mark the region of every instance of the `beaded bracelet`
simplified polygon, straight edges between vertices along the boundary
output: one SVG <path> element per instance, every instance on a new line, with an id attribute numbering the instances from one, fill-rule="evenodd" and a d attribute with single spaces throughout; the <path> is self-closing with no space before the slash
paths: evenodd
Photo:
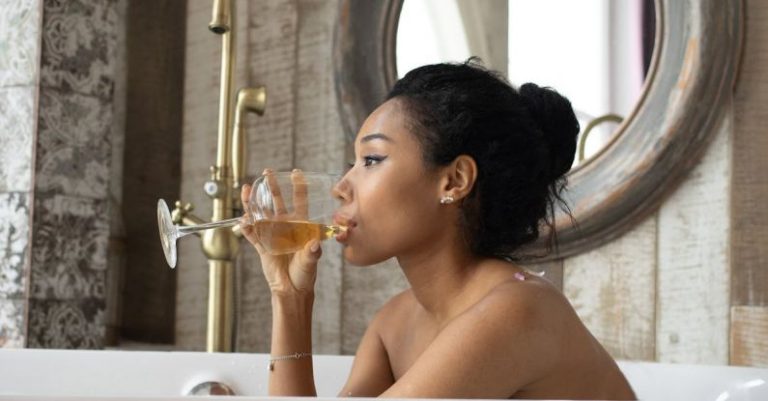
<path id="1" fill-rule="evenodd" d="M 272 357 L 269 362 L 269 370 L 273 372 L 275 362 L 280 361 L 294 359 L 292 360 L 297 360 L 301 358 L 313 356 L 311 352 L 304 352 L 298 353 L 299 352 L 289 355 L 282 356 Z"/>

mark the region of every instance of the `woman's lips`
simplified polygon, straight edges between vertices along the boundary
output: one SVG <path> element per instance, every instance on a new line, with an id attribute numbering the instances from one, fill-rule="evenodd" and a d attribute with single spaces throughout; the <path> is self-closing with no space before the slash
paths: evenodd
<path id="1" fill-rule="evenodd" d="M 346 243 L 347 240 L 349 236 L 349 229 L 347 229 L 347 230 L 340 233 L 335 236 L 335 238 L 338 242 L 342 243 Z"/>
<path id="2" fill-rule="evenodd" d="M 336 235 L 335 238 L 338 242 L 344 243 L 349 237 L 354 227 L 356 227 L 356 222 L 350 218 L 340 214 L 335 214 L 333 218 L 334 224 L 346 227 L 346 230 Z"/>

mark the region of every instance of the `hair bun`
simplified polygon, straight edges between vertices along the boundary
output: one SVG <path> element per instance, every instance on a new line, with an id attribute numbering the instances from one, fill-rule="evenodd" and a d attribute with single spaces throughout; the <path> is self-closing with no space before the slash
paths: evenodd
<path id="1" fill-rule="evenodd" d="M 532 83 L 526 83 L 519 88 L 519 93 L 523 99 L 533 119 L 542 132 L 549 149 L 551 161 L 551 179 L 556 180 L 569 171 L 574 161 L 577 143 L 577 137 L 580 130 L 579 124 L 569 100 L 551 88 L 541 87 Z"/>

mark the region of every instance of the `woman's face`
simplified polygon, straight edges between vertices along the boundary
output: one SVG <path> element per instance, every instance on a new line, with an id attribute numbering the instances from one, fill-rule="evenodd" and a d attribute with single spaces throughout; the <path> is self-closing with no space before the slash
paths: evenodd
<path id="1" fill-rule="evenodd" d="M 354 142 L 355 159 L 350 169 L 337 184 L 334 192 L 342 204 L 336 213 L 335 222 L 350 226 L 348 232 L 337 236 L 337 240 L 345 245 L 344 256 L 350 263 L 361 266 L 375 264 L 395 256 L 403 256 L 413 251 L 422 249 L 436 239 L 436 234 L 446 226 L 445 217 L 440 214 L 440 185 L 437 172 L 429 172 L 424 166 L 419 143 L 410 131 L 400 102 L 395 99 L 386 102 L 379 107 L 365 120 Z"/>

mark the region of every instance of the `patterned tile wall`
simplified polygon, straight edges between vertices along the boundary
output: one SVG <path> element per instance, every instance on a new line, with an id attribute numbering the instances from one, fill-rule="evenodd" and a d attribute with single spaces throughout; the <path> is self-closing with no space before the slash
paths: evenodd
<path id="1" fill-rule="evenodd" d="M 25 267 L 28 263 L 29 213 L 28 197 L 26 192 L 14 192 L 10 193 L 0 193 L 0 348 L 7 347 L 19 348 L 24 346 L 25 292 L 26 279 L 25 274 Z"/>
<path id="2" fill-rule="evenodd" d="M 105 333 L 107 251 L 110 233 L 109 193 L 111 137 L 115 124 L 113 112 L 114 72 L 117 32 L 117 0 L 86 0 L 59 1 L 47 0 L 43 2 L 43 13 L 38 126 L 35 161 L 35 194 L 32 230 L 31 272 L 29 290 L 29 323 L 27 345 L 34 348 L 103 348 Z"/>
<path id="3" fill-rule="evenodd" d="M 12 87 L 0 87 L 0 192 L 30 191 L 32 173 L 31 166 L 35 125 L 34 120 L 34 99 L 36 91 L 35 86 L 14 86 Z M 4 58 L 0 53 L 0 59 Z"/>
<path id="4" fill-rule="evenodd" d="M 0 3 L 0 347 L 42 347 L 65 348 L 100 348 L 104 344 L 107 254 L 110 231 L 109 195 L 110 183 L 111 139 L 116 130 L 113 98 L 118 29 L 125 29 L 118 22 L 118 0 L 14 0 Z"/>
<path id="5" fill-rule="evenodd" d="M 22 192 L 0 193 L 0 300 L 9 299 L 23 299 L 25 295 L 25 283 L 24 268 L 28 260 L 29 218 L 28 194 Z"/>
<path id="6" fill-rule="evenodd" d="M 20 348 L 24 346 L 24 318 L 25 300 L 17 299 L 0 299 L 0 348 Z"/>
<path id="7" fill-rule="evenodd" d="M 44 0 L 41 66 L 41 86 L 57 88 L 66 92 L 75 92 L 91 95 L 110 100 L 114 87 L 113 77 L 116 48 L 117 0 Z"/>
<path id="8" fill-rule="evenodd" d="M 15 0 L 0 2 L 0 347 L 23 347 L 25 343 L 26 323 L 26 293 L 29 258 L 30 204 L 32 185 L 32 169 L 35 114 L 36 79 L 38 72 L 40 17 L 40 0 Z"/>
<path id="9" fill-rule="evenodd" d="M 33 226 L 32 264 L 30 298 L 41 299 L 68 299 L 91 298 L 103 299 L 105 295 L 105 272 L 107 264 L 107 248 L 109 237 L 109 221 L 106 215 L 107 201 L 60 195 L 36 198 Z"/>
<path id="10" fill-rule="evenodd" d="M 109 195 L 108 190 L 110 151 L 110 131 L 112 123 L 112 109 L 108 101 L 95 97 L 72 92 L 62 92 L 56 89 L 43 87 L 40 94 L 36 164 L 35 188 L 38 198 L 62 194 L 94 199 L 106 199 Z"/>
<path id="11" fill-rule="evenodd" d="M 35 84 L 37 74 L 39 42 L 40 0 L 4 0 L 0 5 L 0 87 L 17 86 L 31 86 Z"/>
<path id="12" fill-rule="evenodd" d="M 105 322 L 104 318 L 105 306 L 103 299 L 86 298 L 70 300 L 44 299 L 30 299 L 29 304 L 30 313 L 29 318 L 30 331 L 28 341 L 28 348 L 82 348 L 95 349 L 102 348 L 105 335 Z"/>

